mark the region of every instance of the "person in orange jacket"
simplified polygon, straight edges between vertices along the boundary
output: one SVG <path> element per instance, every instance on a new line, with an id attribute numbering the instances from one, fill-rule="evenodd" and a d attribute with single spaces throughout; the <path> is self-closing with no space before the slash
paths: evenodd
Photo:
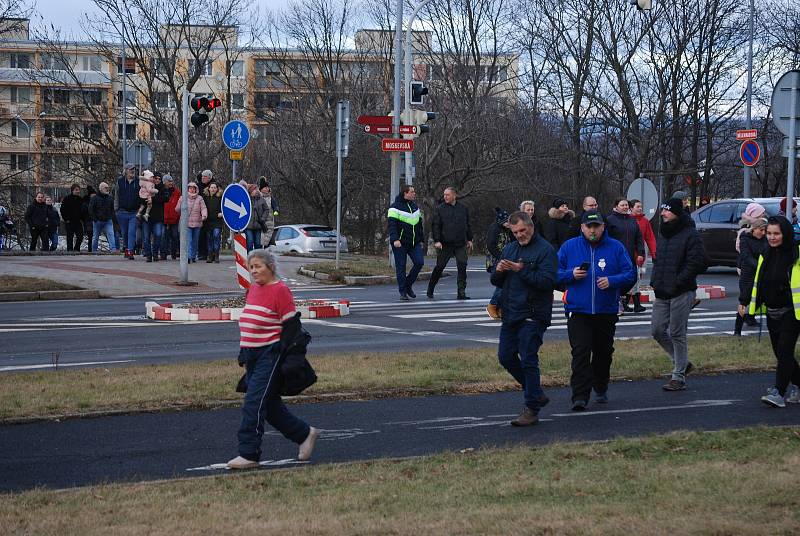
<path id="1" fill-rule="evenodd" d="M 644 208 L 642 202 L 637 199 L 631 199 L 630 203 L 632 214 L 638 224 L 644 242 L 650 254 L 651 259 L 655 260 L 656 256 L 656 238 L 649 220 L 644 213 Z M 638 277 L 633 293 L 634 303 L 639 305 L 634 310 L 638 312 L 643 310 L 641 303 L 641 293 L 639 289 L 640 282 L 645 277 L 645 266 L 643 263 L 638 269 Z"/>

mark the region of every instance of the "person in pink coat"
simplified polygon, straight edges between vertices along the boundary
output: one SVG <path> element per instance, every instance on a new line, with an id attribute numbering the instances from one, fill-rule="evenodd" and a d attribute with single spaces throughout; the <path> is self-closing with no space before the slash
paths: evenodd
<path id="1" fill-rule="evenodd" d="M 188 197 L 187 201 L 188 207 L 188 233 L 189 237 L 188 250 L 188 262 L 192 263 L 196 262 L 198 251 L 199 237 L 202 229 L 203 221 L 208 217 L 207 208 L 203 199 L 199 194 L 196 182 L 190 182 L 187 187 L 188 193 Z M 181 212 L 182 199 L 179 199 L 176 207 L 176 211 Z"/>

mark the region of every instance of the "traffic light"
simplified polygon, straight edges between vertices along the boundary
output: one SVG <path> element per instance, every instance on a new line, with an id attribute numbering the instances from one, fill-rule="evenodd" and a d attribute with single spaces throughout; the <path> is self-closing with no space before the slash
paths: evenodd
<path id="1" fill-rule="evenodd" d="M 194 112 L 191 118 L 191 124 L 196 128 L 201 126 L 210 121 L 209 113 L 222 105 L 221 100 L 214 97 L 199 97 L 195 96 L 190 100 L 190 105 Z"/>
<path id="2" fill-rule="evenodd" d="M 403 134 L 406 139 L 415 138 L 420 134 L 430 132 L 430 126 L 428 122 L 435 120 L 438 115 L 434 112 L 430 112 L 418 110 L 408 109 L 401 114 L 401 124 L 404 126 L 412 125 L 417 127 L 415 132 L 413 133 Z"/>
<path id="3" fill-rule="evenodd" d="M 652 0 L 631 0 L 630 3 L 631 5 L 636 7 L 640 11 L 644 10 L 648 11 L 652 9 Z"/>
<path id="4" fill-rule="evenodd" d="M 428 94 L 428 88 L 424 86 L 424 83 L 420 81 L 411 81 L 411 91 L 410 104 L 415 105 L 413 104 L 420 105 L 424 103 L 424 95 Z"/>

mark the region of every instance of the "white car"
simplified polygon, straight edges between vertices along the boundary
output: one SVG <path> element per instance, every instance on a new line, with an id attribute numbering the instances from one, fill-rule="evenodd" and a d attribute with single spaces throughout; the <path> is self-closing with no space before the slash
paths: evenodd
<path id="1" fill-rule="evenodd" d="M 316 253 L 325 252 L 334 253 L 336 249 L 336 230 L 328 226 L 308 224 L 281 225 L 275 228 L 274 239 L 274 251 L 281 253 L 289 252 L 300 253 Z M 348 252 L 348 244 L 346 238 L 339 237 L 340 252 Z"/>

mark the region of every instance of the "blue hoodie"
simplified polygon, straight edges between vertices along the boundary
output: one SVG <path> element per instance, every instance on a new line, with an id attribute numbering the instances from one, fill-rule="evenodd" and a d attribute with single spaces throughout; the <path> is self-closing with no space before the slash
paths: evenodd
<path id="1" fill-rule="evenodd" d="M 623 244 L 609 236 L 606 231 L 594 246 L 582 235 L 564 242 L 558 252 L 558 283 L 566 287 L 567 291 L 565 309 L 570 312 L 577 312 L 589 314 L 618 314 L 619 308 L 620 289 L 632 287 L 636 280 L 636 271 Z M 591 263 L 587 277 L 581 280 L 574 280 L 573 269 L 585 262 Z M 599 277 L 608 277 L 610 286 L 605 291 L 598 288 L 596 282 Z"/>

